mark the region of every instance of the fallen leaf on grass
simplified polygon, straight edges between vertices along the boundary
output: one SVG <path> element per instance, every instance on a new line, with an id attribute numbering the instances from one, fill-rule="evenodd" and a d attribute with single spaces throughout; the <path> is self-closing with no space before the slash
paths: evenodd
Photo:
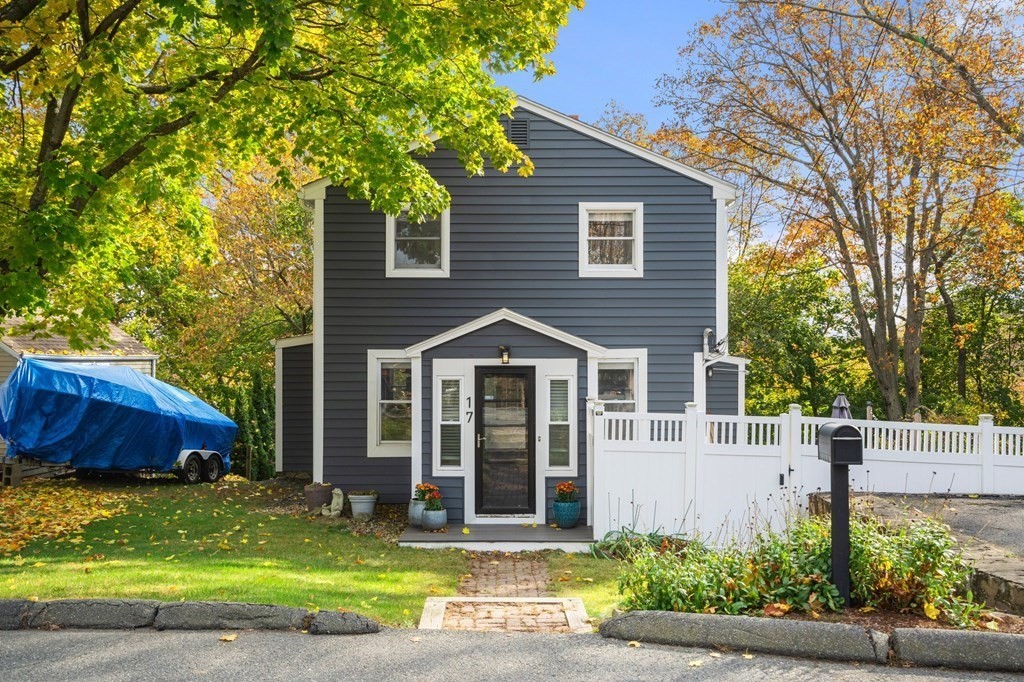
<path id="1" fill-rule="evenodd" d="M 219 641 L 224 642 L 234 642 L 238 637 L 237 633 L 222 635 L 219 639 Z"/>
<path id="2" fill-rule="evenodd" d="M 867 606 L 866 606 L 859 609 L 860 612 L 865 614 L 874 612 L 877 610 L 875 607 Z"/>
<path id="3" fill-rule="evenodd" d="M 932 620 L 936 620 L 939 614 L 938 608 L 931 602 L 926 602 L 923 607 L 923 611 L 925 616 Z"/>

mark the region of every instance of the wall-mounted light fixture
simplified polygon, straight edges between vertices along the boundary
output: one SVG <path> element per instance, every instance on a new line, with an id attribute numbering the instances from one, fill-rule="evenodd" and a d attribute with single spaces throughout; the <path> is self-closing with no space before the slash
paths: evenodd
<path id="1" fill-rule="evenodd" d="M 501 362 L 501 364 L 505 365 L 509 364 L 510 360 L 510 347 L 502 345 L 503 346 L 499 346 L 499 355 Z"/>

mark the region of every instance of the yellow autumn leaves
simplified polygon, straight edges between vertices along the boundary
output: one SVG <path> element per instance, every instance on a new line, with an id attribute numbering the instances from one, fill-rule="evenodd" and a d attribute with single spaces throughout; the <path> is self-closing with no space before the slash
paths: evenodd
<path id="1" fill-rule="evenodd" d="M 96 486 L 84 486 L 74 481 L 37 480 L 28 482 L 19 487 L 0 489 L 0 554 L 9 555 L 18 551 L 31 541 L 75 533 L 93 521 L 108 518 L 123 513 L 130 502 L 137 498 L 134 494 L 120 490 L 116 491 Z"/>

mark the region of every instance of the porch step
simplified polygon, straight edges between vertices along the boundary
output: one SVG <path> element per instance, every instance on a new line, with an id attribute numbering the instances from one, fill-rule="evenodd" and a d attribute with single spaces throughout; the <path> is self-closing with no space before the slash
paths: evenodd
<path id="1" fill-rule="evenodd" d="M 447 533 L 426 532 L 418 528 L 408 527 L 399 538 L 399 546 L 427 548 L 457 548 L 480 551 L 535 551 L 548 549 L 569 552 L 585 552 L 594 541 L 593 529 L 590 525 L 568 529 L 559 529 L 541 525 L 524 527 L 519 524 L 456 524 L 450 526 Z M 468 533 L 463 532 L 465 528 L 469 529 Z"/>

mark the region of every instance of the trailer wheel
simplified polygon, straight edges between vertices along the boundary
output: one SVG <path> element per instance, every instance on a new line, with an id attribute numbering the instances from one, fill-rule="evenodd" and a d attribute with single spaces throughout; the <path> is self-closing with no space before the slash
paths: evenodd
<path id="1" fill-rule="evenodd" d="M 188 456 L 183 464 L 181 476 L 184 483 L 189 484 L 197 484 L 202 481 L 203 465 L 202 460 L 197 454 L 193 453 Z"/>
<path id="2" fill-rule="evenodd" d="M 213 454 L 205 461 L 202 471 L 202 478 L 205 483 L 214 483 L 222 476 L 222 463 L 219 455 Z"/>

